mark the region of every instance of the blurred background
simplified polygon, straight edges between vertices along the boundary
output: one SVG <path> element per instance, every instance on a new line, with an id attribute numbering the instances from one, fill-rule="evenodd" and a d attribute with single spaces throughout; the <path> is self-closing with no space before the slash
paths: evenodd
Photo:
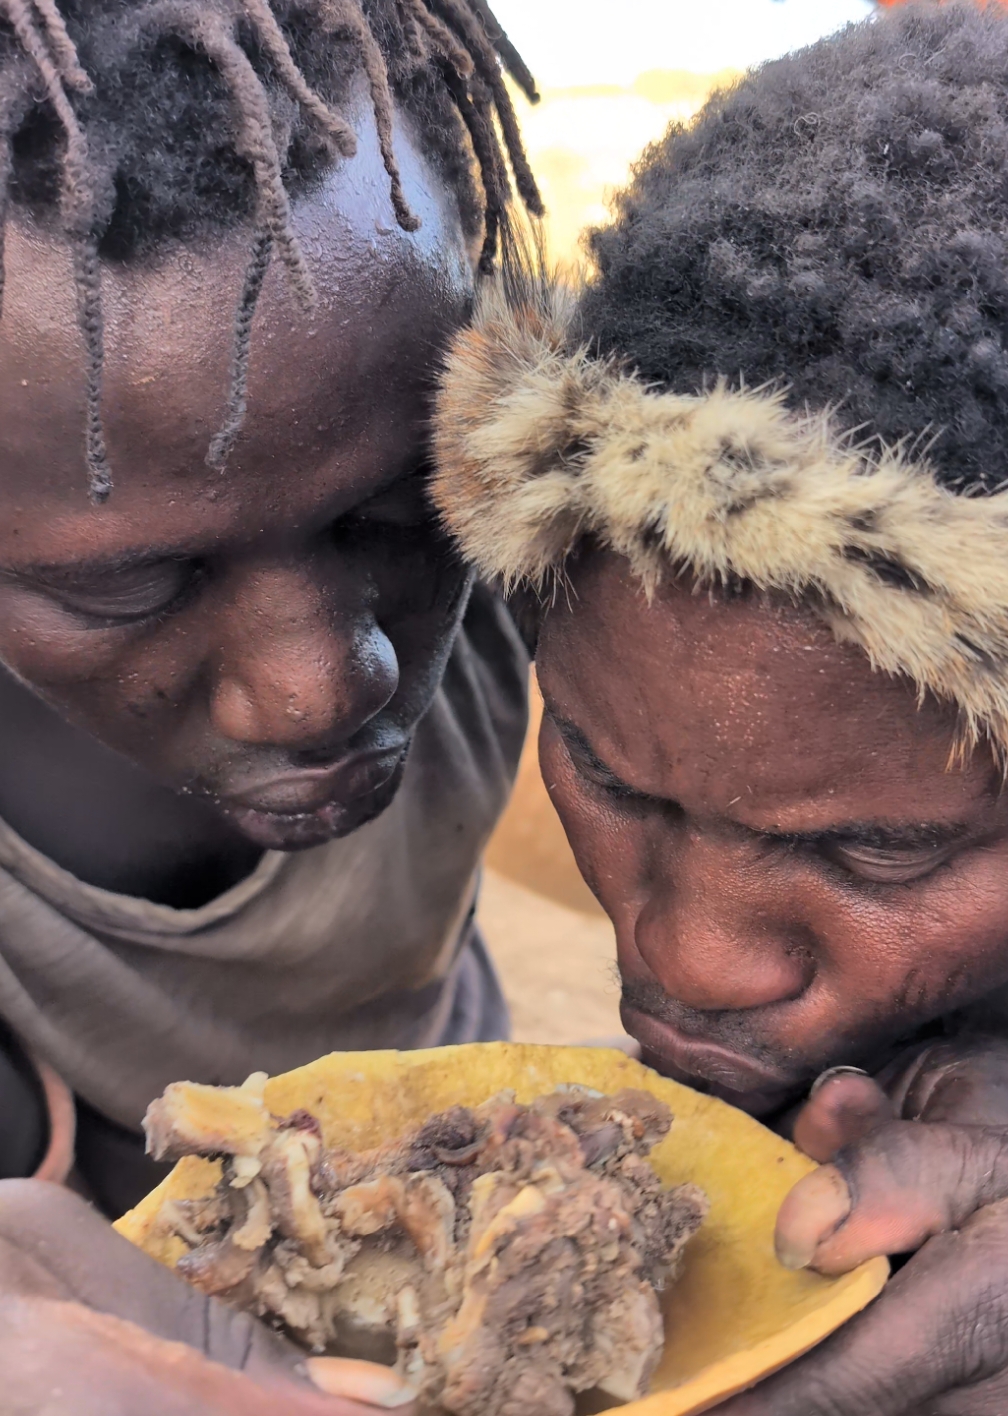
<path id="1" fill-rule="evenodd" d="M 585 227 L 605 220 L 610 193 L 626 182 L 634 159 L 674 121 L 688 121 L 715 87 L 725 85 L 746 68 L 809 43 L 873 12 L 872 0 L 618 0 L 490 0 L 497 17 L 537 77 L 543 100 L 534 108 L 515 95 L 525 141 L 548 208 L 547 235 L 551 256 L 567 262 L 580 258 L 579 236 Z M 514 795 L 489 849 L 479 915 L 511 1004 L 515 1037 L 526 1042 L 574 1042 L 621 1034 L 612 928 L 580 879 L 538 770 L 535 746 L 540 710 L 534 693 L 532 723 Z"/>

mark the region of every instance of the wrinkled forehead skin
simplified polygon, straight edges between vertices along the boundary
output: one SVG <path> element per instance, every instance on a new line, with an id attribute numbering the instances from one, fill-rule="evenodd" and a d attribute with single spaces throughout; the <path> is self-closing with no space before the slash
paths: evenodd
<path id="1" fill-rule="evenodd" d="M 398 118 L 397 143 L 409 199 L 424 223 L 417 234 L 403 233 L 395 223 L 369 108 L 358 102 L 359 151 L 293 204 L 294 226 L 318 289 L 318 307 L 309 314 L 298 306 L 276 256 L 266 280 L 253 332 L 247 422 L 223 476 L 205 467 L 206 447 L 221 421 L 230 378 L 234 316 L 253 232 L 246 227 L 167 252 L 157 261 L 102 265 L 106 361 L 103 405 L 115 489 L 108 505 L 96 510 L 88 501 L 83 457 L 84 353 L 78 329 L 70 250 L 65 242 L 15 214 L 8 225 L 4 308 L 0 329 L 0 492 L 5 510 L 0 532 L 0 560 L 60 560 L 83 541 L 95 557 L 147 539 L 170 545 L 190 539 L 194 529 L 226 535 L 235 518 L 265 525 L 297 513 L 298 467 L 317 464 L 333 444 L 351 445 L 362 439 L 386 440 L 393 462 L 404 437 L 416 434 L 393 417 L 383 428 L 375 417 L 375 381 L 390 408 L 403 393 L 412 401 L 419 380 L 428 380 L 441 334 L 459 323 L 471 297 L 471 269 L 453 198 Z M 330 491 L 350 504 L 374 488 L 341 484 L 338 464 L 329 473 Z"/>
<path id="2" fill-rule="evenodd" d="M 989 748 L 979 748 L 967 771 L 950 770 L 957 711 L 929 696 L 919 703 L 915 685 L 903 678 L 875 671 L 861 646 L 839 642 L 813 608 L 752 590 L 738 596 L 697 586 L 691 577 L 668 574 L 650 604 L 629 567 L 615 554 L 590 553 L 572 570 L 570 606 L 562 595 L 547 617 L 539 645 L 539 668 L 558 705 L 591 728 L 607 762 L 656 794 L 678 799 L 687 786 L 692 810 L 725 811 L 744 785 L 735 809 L 742 820 L 755 811 L 753 825 L 805 828 L 812 812 L 831 824 L 845 815 L 854 821 L 895 812 L 926 815 L 927 803 L 937 797 L 950 804 L 986 798 L 994 772 Z"/>

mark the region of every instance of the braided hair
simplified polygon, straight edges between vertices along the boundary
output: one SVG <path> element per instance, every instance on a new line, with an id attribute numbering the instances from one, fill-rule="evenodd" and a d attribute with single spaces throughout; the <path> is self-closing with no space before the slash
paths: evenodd
<path id="1" fill-rule="evenodd" d="M 535 102 L 534 80 L 483 0 L 0 0 L 0 315 L 2 317 L 4 221 L 13 205 L 56 220 L 71 246 L 79 322 L 86 353 L 86 463 L 92 500 L 104 502 L 113 486 L 102 425 L 101 394 L 104 359 L 100 261 L 129 259 L 170 239 L 185 240 L 195 231 L 252 221 L 254 232 L 235 320 L 230 387 L 222 423 L 209 445 L 208 465 L 223 468 L 244 420 L 251 331 L 257 303 L 271 259 L 280 259 L 297 300 L 310 309 L 315 288 L 291 222 L 290 198 L 356 149 L 355 132 L 339 110 L 359 69 L 366 74 L 395 220 L 407 232 L 420 226 L 403 190 L 392 141 L 394 103 L 414 120 L 424 149 L 456 192 L 466 237 L 481 239 L 480 272 L 493 270 L 515 188 L 529 213 L 542 216 L 542 202 L 524 151 L 503 71 Z"/>

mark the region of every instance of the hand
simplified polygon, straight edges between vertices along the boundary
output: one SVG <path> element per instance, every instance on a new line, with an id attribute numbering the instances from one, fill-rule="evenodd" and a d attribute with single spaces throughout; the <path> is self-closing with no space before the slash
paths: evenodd
<path id="1" fill-rule="evenodd" d="M 146 1416 L 374 1416 L 375 1407 L 404 1407 L 412 1395 L 387 1368 L 332 1359 L 311 1359 L 266 1327 L 193 1289 L 121 1238 L 85 1203 L 60 1187 L 32 1181 L 0 1182 L 0 1413 L 8 1416 L 135 1416 L 139 1410 Z"/>
<path id="2" fill-rule="evenodd" d="M 909 1065 L 890 1069 L 884 1088 L 870 1078 L 840 1072 L 824 1082 L 795 1122 L 795 1140 L 818 1159 L 831 1162 L 797 1184 L 783 1204 L 777 1224 L 778 1253 L 791 1268 L 810 1266 L 828 1275 L 847 1271 L 872 1255 L 916 1252 L 875 1303 L 809 1355 L 751 1391 L 716 1408 L 724 1416 L 1001 1416 L 1008 1411 L 1008 1045 L 996 1039 L 975 1039 L 966 1043 L 941 1043 L 918 1053 Z"/>
<path id="3" fill-rule="evenodd" d="M 815 1160 L 828 1162 L 842 1147 L 854 1143 L 887 1122 L 897 1119 L 960 1124 L 1008 1126 L 1008 1042 L 989 1037 L 978 1037 L 914 1048 L 906 1057 L 897 1059 L 875 1080 L 854 1069 L 839 1068 L 824 1074 L 794 1122 L 793 1138 L 796 1145 Z"/>

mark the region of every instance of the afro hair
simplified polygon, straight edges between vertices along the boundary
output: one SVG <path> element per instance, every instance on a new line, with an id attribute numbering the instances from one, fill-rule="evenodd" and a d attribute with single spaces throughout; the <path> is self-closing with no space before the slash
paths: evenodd
<path id="1" fill-rule="evenodd" d="M 613 222 L 588 237 L 597 270 L 583 299 L 579 328 L 650 382 L 677 393 L 702 392 L 720 375 L 737 388 L 776 384 L 795 412 L 834 410 L 841 424 L 883 444 L 927 447 L 927 460 L 941 484 L 954 491 L 990 492 L 1008 479 L 1008 13 L 967 0 L 910 4 L 756 70 L 710 100 L 693 124 L 678 124 L 644 153 L 629 187 L 616 200 Z"/>

